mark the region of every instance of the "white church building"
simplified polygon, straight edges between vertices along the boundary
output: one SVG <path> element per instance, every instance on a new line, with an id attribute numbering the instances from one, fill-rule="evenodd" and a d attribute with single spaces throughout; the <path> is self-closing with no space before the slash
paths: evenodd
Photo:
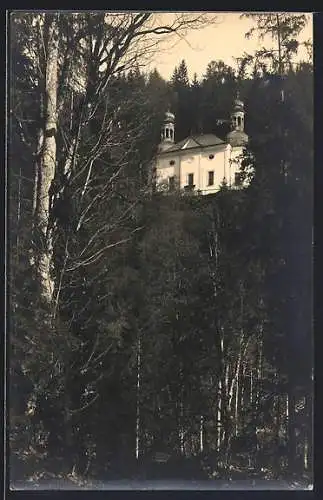
<path id="1" fill-rule="evenodd" d="M 174 142 L 175 132 L 175 115 L 170 112 L 166 113 L 161 133 L 161 139 L 155 165 L 155 181 L 157 190 L 173 191 L 175 189 L 198 192 L 202 194 L 211 194 L 217 192 L 223 183 L 232 188 L 243 188 L 239 171 L 243 150 L 248 141 L 248 137 L 244 130 L 244 103 L 237 97 L 234 102 L 231 114 L 231 130 L 223 140 L 213 134 L 192 135 L 177 143 Z"/>

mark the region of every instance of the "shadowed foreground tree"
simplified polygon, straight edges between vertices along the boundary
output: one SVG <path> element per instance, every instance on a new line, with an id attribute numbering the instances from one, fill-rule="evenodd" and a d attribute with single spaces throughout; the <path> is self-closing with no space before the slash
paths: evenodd
<path id="1" fill-rule="evenodd" d="M 311 266 L 312 224 L 311 220 L 312 208 L 312 190 L 311 186 L 313 154 L 312 144 L 313 136 L 312 123 L 307 119 L 312 113 L 312 99 L 299 99 L 299 85 L 303 87 L 304 96 L 312 78 L 312 71 L 308 68 L 301 68 L 295 72 L 289 74 L 284 85 L 285 99 L 283 104 L 280 99 L 281 84 L 274 82 L 264 88 L 260 86 L 258 90 L 260 99 L 256 111 L 259 134 L 254 134 L 250 146 L 252 148 L 256 175 L 252 185 L 253 199 L 257 204 L 249 209 L 257 215 L 259 227 L 266 227 L 266 235 L 258 231 L 253 234 L 262 234 L 262 244 L 254 246 L 262 257 L 266 278 L 266 293 L 268 306 L 273 313 L 269 318 L 271 334 L 266 338 L 266 348 L 267 356 L 274 360 L 280 382 L 276 388 L 281 398 L 287 398 L 286 416 L 288 427 L 289 466 L 291 472 L 296 472 L 297 443 L 296 428 L 301 424 L 296 424 L 297 414 L 297 401 L 313 391 L 311 378 L 313 360 L 311 322 Z M 304 416 L 309 410 L 311 403 L 303 415 L 303 424 L 309 433 L 312 425 L 311 419 Z M 303 448 L 303 462 L 308 468 L 308 451 Z M 260 115 L 265 120 L 262 132 L 259 122 Z M 267 107 L 271 101 L 271 112 Z M 296 137 L 302 137 L 301 141 Z"/>

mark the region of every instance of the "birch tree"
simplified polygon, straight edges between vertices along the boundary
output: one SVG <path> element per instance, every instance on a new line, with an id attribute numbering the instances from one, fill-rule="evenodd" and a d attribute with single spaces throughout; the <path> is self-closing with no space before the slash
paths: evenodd
<path id="1" fill-rule="evenodd" d="M 210 22 L 204 15 L 175 14 L 164 24 L 159 22 L 158 16 L 145 13 L 82 13 L 60 14 L 53 13 L 19 14 L 13 21 L 18 23 L 17 29 L 23 27 L 28 42 L 24 51 L 31 60 L 40 95 L 39 103 L 40 111 L 39 140 L 34 139 L 36 159 L 35 178 L 35 230 L 37 234 L 36 248 L 33 257 L 33 263 L 38 271 L 44 298 L 51 304 L 54 296 L 54 286 L 52 270 L 53 245 L 51 221 L 52 211 L 56 199 L 65 189 L 64 181 L 76 175 L 76 164 L 78 173 L 84 172 L 83 186 L 80 190 L 79 202 L 81 203 L 89 183 L 94 162 L 110 147 L 114 140 L 109 131 L 113 123 L 119 123 L 118 110 L 108 106 L 103 116 L 99 135 L 86 155 L 84 146 L 87 131 L 91 131 L 94 117 L 101 102 L 101 96 L 115 76 L 131 67 L 145 56 L 157 50 L 159 38 L 166 35 L 183 35 L 189 29 L 199 28 Z M 66 124 L 62 118 L 66 109 L 71 109 Z M 108 184 L 119 174 L 117 170 L 111 174 Z M 80 210 L 78 228 L 82 222 L 84 210 Z M 78 99 L 73 98 L 77 93 Z M 66 254 L 68 257 L 68 244 Z"/>
<path id="2" fill-rule="evenodd" d="M 56 168 L 56 145 L 57 123 L 58 118 L 57 113 L 58 58 L 58 40 L 59 36 L 58 27 L 58 14 L 48 14 L 44 19 L 43 31 L 44 47 L 44 51 L 46 55 L 46 64 L 44 70 L 44 113 L 43 138 L 41 146 L 40 158 L 37 165 L 38 169 L 35 181 L 36 202 L 35 211 L 35 224 L 38 230 L 41 241 L 42 247 L 38 255 L 35 255 L 35 264 L 39 270 L 41 287 L 45 299 L 49 304 L 52 298 L 54 287 L 51 268 L 53 255 L 53 251 L 51 229 L 49 226 L 49 216 L 51 208 L 49 195 Z"/>

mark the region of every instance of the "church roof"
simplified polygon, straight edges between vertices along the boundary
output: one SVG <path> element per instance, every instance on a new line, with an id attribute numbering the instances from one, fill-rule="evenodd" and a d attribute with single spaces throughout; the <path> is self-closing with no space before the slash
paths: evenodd
<path id="1" fill-rule="evenodd" d="M 172 152 L 189 149 L 198 148 L 202 148 L 215 145 L 225 144 L 225 142 L 214 134 L 202 134 L 198 135 L 193 135 L 188 137 L 168 148 L 164 151 L 165 153 Z"/>

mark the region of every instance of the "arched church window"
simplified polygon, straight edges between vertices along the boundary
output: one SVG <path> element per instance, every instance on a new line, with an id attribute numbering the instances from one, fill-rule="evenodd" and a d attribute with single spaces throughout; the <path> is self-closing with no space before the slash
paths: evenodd
<path id="1" fill-rule="evenodd" d="M 170 129 L 170 138 L 173 139 L 173 129 Z"/>
<path id="2" fill-rule="evenodd" d="M 238 116 L 238 126 L 241 126 L 241 118 L 242 117 Z"/>
<path id="3" fill-rule="evenodd" d="M 172 159 L 169 163 L 171 166 L 175 164 L 175 161 L 173 160 Z"/>
<path id="4" fill-rule="evenodd" d="M 169 138 L 169 130 L 170 129 L 166 128 L 166 138 Z"/>

